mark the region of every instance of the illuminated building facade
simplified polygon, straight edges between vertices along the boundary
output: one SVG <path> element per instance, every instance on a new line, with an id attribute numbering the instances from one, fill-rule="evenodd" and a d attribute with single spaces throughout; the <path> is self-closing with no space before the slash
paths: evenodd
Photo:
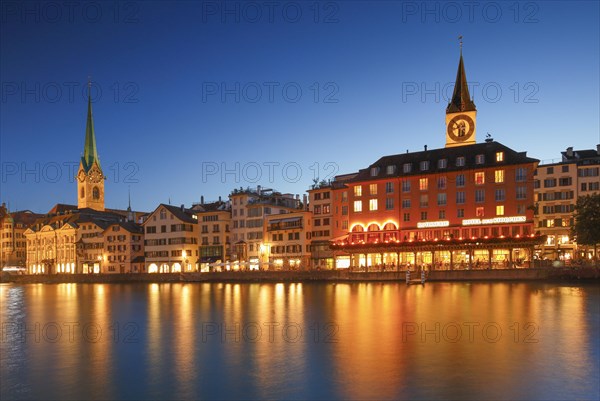
<path id="1" fill-rule="evenodd" d="M 10 212 L 5 204 L 0 205 L 0 269 L 7 266 L 16 267 L 25 267 L 26 263 L 27 249 L 26 238 L 24 234 L 27 229 L 40 215 L 27 210 Z"/>
<path id="2" fill-rule="evenodd" d="M 150 273 L 173 273 L 197 271 L 199 252 L 198 242 L 199 234 L 197 217 L 194 211 L 183 206 L 178 207 L 164 204 L 160 204 L 142 223 L 144 230 L 144 247 L 146 271 Z"/>
<path id="3" fill-rule="evenodd" d="M 219 200 L 215 202 L 204 203 L 203 198 L 200 203 L 193 205 L 192 209 L 196 215 L 199 227 L 200 243 L 200 271 L 210 271 L 212 267 L 222 267 L 223 263 L 230 260 L 230 239 L 231 207 L 230 202 Z"/>
<path id="4" fill-rule="evenodd" d="M 591 258 L 594 250 L 579 249 L 571 234 L 571 230 L 574 221 L 573 214 L 578 197 L 600 192 L 600 144 L 597 149 L 575 150 L 571 147 L 562 153 L 561 162 L 539 165 L 535 174 L 536 230 L 547 236 L 545 242 L 538 247 L 537 254 L 540 259 L 569 261 L 574 258 Z"/>
<path id="5" fill-rule="evenodd" d="M 307 211 L 294 211 L 289 213 L 274 215 L 272 214 L 265 217 L 264 230 L 263 238 L 266 239 L 260 250 L 262 261 L 268 261 L 269 269 L 306 269 L 311 267 L 310 261 L 311 255 L 311 234 L 314 228 L 311 225 L 311 212 Z"/>
<path id="6" fill-rule="evenodd" d="M 333 190 L 330 183 L 322 183 L 314 186 L 308 191 L 309 205 L 311 216 L 311 223 L 312 227 L 310 247 L 311 255 L 311 267 L 321 269 L 332 269 L 334 261 L 333 252 L 330 248 L 330 241 L 333 237 L 334 215 L 333 194 Z"/>
<path id="7" fill-rule="evenodd" d="M 103 261 L 106 266 L 105 270 L 110 273 L 140 273 L 145 272 L 144 255 L 144 240 L 143 229 L 140 225 L 130 221 L 120 221 L 109 225 L 103 232 L 104 246 L 106 253 L 106 260 Z"/>
<path id="8" fill-rule="evenodd" d="M 463 60 L 461 53 L 453 96 L 446 110 L 446 147 L 429 150 L 426 145 L 423 151 L 386 156 L 345 180 L 334 192 L 334 208 L 339 209 L 340 229 L 333 231 L 336 237 L 342 233 L 347 237 L 335 238 L 333 249 L 348 254 L 336 256 L 336 267 L 378 267 L 382 269 L 417 264 L 441 269 L 461 266 L 465 268 L 515 266 L 532 260 L 532 239 L 522 248 L 518 245 L 534 235 L 533 214 L 533 176 L 538 160 L 529 157 L 489 138 L 481 143 L 476 143 L 476 108 L 469 94 Z"/>

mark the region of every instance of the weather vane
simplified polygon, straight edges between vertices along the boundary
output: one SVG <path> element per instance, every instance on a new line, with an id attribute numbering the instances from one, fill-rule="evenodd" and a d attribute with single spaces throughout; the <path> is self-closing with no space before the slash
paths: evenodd
<path id="1" fill-rule="evenodd" d="M 460 48 L 462 50 L 463 43 L 462 38 L 463 40 L 463 36 L 461 35 L 458 36 Z"/>

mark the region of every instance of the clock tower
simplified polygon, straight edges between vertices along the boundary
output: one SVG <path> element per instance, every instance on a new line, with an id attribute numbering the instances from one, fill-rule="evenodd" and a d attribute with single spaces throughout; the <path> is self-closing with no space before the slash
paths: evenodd
<path id="1" fill-rule="evenodd" d="M 88 109 L 84 153 L 81 159 L 77 176 L 78 194 L 78 208 L 89 208 L 101 211 L 105 211 L 104 202 L 104 181 L 106 177 L 103 175 L 97 151 L 92 112 L 91 98 L 88 92 Z"/>
<path id="2" fill-rule="evenodd" d="M 452 98 L 449 103 L 446 110 L 446 147 L 462 146 L 476 143 L 475 137 L 476 131 L 476 115 L 477 113 L 475 105 L 470 96 L 464 66 L 462 52 L 462 40 L 460 46 L 461 46 L 459 64 Z"/>

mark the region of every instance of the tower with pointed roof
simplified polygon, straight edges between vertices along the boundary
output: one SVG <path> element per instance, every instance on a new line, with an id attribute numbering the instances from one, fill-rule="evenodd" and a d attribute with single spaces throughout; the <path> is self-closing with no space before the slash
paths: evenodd
<path id="1" fill-rule="evenodd" d="M 451 99 L 446 109 L 446 147 L 462 146 L 476 143 L 476 115 L 477 113 L 475 105 L 469 93 L 463 59 L 462 50 L 462 37 L 459 37 L 460 41 L 460 57 L 453 94 Z"/>
<path id="2" fill-rule="evenodd" d="M 84 149 L 77 176 L 78 194 L 78 208 L 89 208 L 101 211 L 105 211 L 104 200 L 104 185 L 105 177 L 102 171 L 97 151 L 92 111 L 91 96 L 88 90 L 88 108 Z"/>

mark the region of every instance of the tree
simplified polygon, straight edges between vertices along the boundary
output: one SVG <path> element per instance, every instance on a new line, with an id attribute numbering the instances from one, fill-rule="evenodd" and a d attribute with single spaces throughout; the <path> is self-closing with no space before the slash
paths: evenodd
<path id="1" fill-rule="evenodd" d="M 583 196 L 579 197 L 575 206 L 574 220 L 574 224 L 572 228 L 572 235 L 575 237 L 578 244 L 592 246 L 594 247 L 594 254 L 596 259 L 598 258 L 597 249 L 599 243 L 600 245 L 600 193 Z"/>

